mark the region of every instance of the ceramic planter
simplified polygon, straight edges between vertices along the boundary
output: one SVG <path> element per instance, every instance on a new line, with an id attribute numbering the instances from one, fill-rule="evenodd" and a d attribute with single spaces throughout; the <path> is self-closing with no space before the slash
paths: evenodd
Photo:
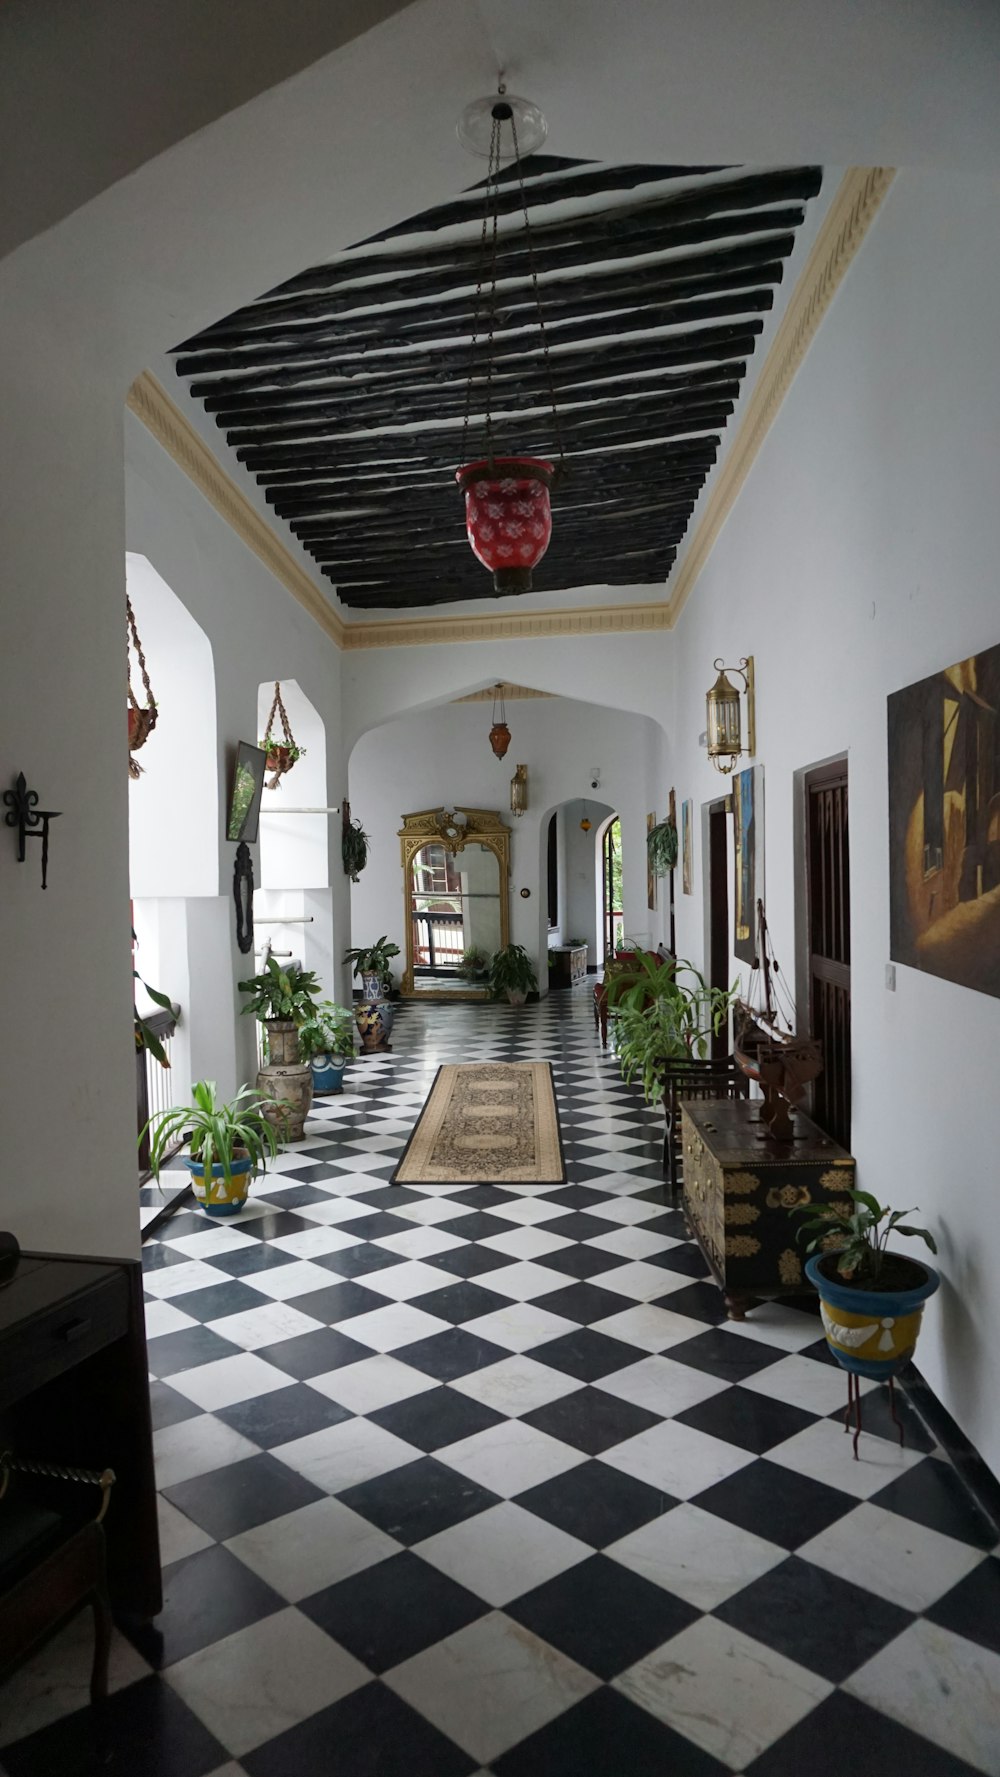
<path id="1" fill-rule="evenodd" d="M 553 463 L 535 458 L 495 458 L 492 463 L 481 461 L 463 466 L 455 476 L 465 496 L 467 533 L 475 557 L 493 572 L 496 592 L 521 593 L 532 589 L 532 571 L 545 554 L 551 538 L 552 522 L 549 490 L 553 476 Z"/>
<path id="2" fill-rule="evenodd" d="M 314 1095 L 328 1095 L 342 1092 L 344 1072 L 350 1058 L 344 1055 L 321 1052 L 311 1058 L 311 1065 Z"/>
<path id="3" fill-rule="evenodd" d="M 363 971 L 361 976 L 363 1000 L 371 1002 L 380 1001 L 383 997 L 383 983 L 382 976 L 376 971 Z"/>
<path id="4" fill-rule="evenodd" d="M 246 1204 L 253 1165 L 249 1156 L 234 1157 L 231 1163 L 231 1183 L 227 1183 L 222 1165 L 218 1163 L 212 1165 L 210 1178 L 206 1177 L 206 1170 L 200 1160 L 185 1155 L 184 1163 L 191 1174 L 194 1195 L 206 1214 L 215 1217 L 227 1217 L 237 1215 Z"/>
<path id="5" fill-rule="evenodd" d="M 818 1291 L 821 1304 L 821 1316 L 829 1349 L 844 1370 L 882 1382 L 896 1375 L 913 1356 L 925 1301 L 939 1288 L 940 1274 L 920 1261 L 910 1260 L 915 1276 L 922 1273 L 922 1281 L 915 1281 L 914 1287 L 900 1291 L 876 1291 L 860 1289 L 826 1276 L 821 1267 L 827 1255 L 818 1253 L 806 1262 L 805 1272 Z"/>
<path id="6" fill-rule="evenodd" d="M 268 1050 L 269 1064 L 273 1066 L 291 1067 L 299 1065 L 299 1042 L 297 1025 L 292 1020 L 264 1020 L 268 1041 Z"/>
<path id="7" fill-rule="evenodd" d="M 393 1019 L 393 1009 L 387 1001 L 372 1001 L 365 999 L 355 1007 L 355 1020 L 361 1037 L 363 1052 L 370 1053 L 386 1046 Z"/>
<path id="8" fill-rule="evenodd" d="M 526 990 L 519 990 L 510 988 L 506 990 L 506 998 L 509 1005 L 516 1006 L 520 1006 L 525 1004 L 527 999 L 527 994 Z"/>
<path id="9" fill-rule="evenodd" d="M 269 1065 L 259 1071 L 256 1082 L 258 1091 L 274 1103 L 262 1112 L 284 1142 L 296 1142 L 303 1139 L 305 1121 L 312 1103 L 313 1093 L 312 1069 L 308 1063 L 291 1066 Z"/>

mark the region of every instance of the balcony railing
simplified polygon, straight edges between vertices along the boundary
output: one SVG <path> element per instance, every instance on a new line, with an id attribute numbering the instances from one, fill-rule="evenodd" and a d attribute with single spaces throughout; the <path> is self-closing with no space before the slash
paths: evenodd
<path id="1" fill-rule="evenodd" d="M 137 1131 L 139 1135 L 138 1163 L 141 1180 L 149 1177 L 149 1156 L 150 1148 L 148 1131 L 143 1133 L 148 1120 L 164 1113 L 174 1101 L 176 1093 L 172 1083 L 172 1072 L 164 1068 L 144 1046 L 136 1052 Z M 144 1021 L 160 1041 L 169 1061 L 179 1008 L 172 1012 L 158 1010 L 144 1017 Z"/>

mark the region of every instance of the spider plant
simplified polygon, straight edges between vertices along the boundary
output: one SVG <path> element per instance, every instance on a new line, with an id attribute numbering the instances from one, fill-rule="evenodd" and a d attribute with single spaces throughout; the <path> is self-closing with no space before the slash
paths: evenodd
<path id="1" fill-rule="evenodd" d="M 202 1081 L 192 1084 L 192 1101 L 155 1114 L 144 1127 L 150 1138 L 150 1168 L 157 1181 L 164 1159 L 173 1151 L 179 1137 L 187 1141 L 191 1157 L 202 1166 L 207 1201 L 213 1196 L 213 1166 L 220 1165 L 226 1195 L 233 1193 L 233 1162 L 249 1157 L 254 1172 L 266 1169 L 266 1159 L 278 1153 L 278 1136 L 264 1110 L 274 1111 L 275 1101 L 244 1084 L 230 1101 L 218 1102 L 215 1081 Z"/>

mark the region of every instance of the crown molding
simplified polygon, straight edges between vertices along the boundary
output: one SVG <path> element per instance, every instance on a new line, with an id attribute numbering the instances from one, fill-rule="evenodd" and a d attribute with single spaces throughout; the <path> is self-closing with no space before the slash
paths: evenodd
<path id="1" fill-rule="evenodd" d="M 403 619 L 345 625 L 343 648 L 357 649 L 567 636 L 589 636 L 636 631 L 663 630 L 670 627 L 669 607 L 664 600 L 650 603 L 567 609 L 527 614 Z"/>
<path id="2" fill-rule="evenodd" d="M 345 622 L 264 518 L 236 486 L 195 429 L 151 374 L 144 371 L 130 389 L 126 403 L 231 528 L 342 650 L 574 636 L 585 637 L 672 629 L 689 597 L 835 293 L 866 234 L 895 176 L 894 168 L 858 167 L 846 171 L 795 287 L 724 461 L 712 478 L 700 517 L 666 598 L 649 602 L 494 615 L 398 617 L 372 622 Z"/>
<path id="3" fill-rule="evenodd" d="M 670 627 L 674 626 L 701 572 L 836 291 L 865 236 L 895 176 L 895 168 L 861 167 L 847 169 L 788 303 L 729 450 L 717 474 L 709 480 L 709 495 L 670 589 Z"/>
<path id="4" fill-rule="evenodd" d="M 338 646 L 343 646 L 345 626 L 332 606 L 266 521 L 230 478 L 196 430 L 149 372 L 143 372 L 130 387 L 126 400 L 127 408 L 141 421 L 235 533 Z"/>

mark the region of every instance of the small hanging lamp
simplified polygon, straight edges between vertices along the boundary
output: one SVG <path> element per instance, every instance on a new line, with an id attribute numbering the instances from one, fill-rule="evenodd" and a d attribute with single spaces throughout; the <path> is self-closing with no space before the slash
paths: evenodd
<path id="1" fill-rule="evenodd" d="M 130 599 L 127 594 L 126 599 L 127 709 L 128 721 L 129 775 L 136 780 L 143 770 L 133 755 L 143 746 L 155 726 L 158 713 Z M 133 690 L 131 679 L 131 651 L 133 647 L 137 658 L 146 696 L 146 706 L 140 706 Z"/>
<path id="2" fill-rule="evenodd" d="M 491 747 L 498 760 L 503 760 L 510 744 L 511 734 L 506 719 L 503 683 L 499 683 L 494 687 L 493 708 L 493 719 L 489 737 Z M 498 722 L 497 715 L 497 705 L 499 702 L 500 717 Z"/>
<path id="3" fill-rule="evenodd" d="M 588 805 L 585 801 L 584 808 L 584 814 L 579 823 L 580 828 L 584 833 L 588 833 L 591 829 L 592 823 L 589 818 L 588 811 Z"/>
<path id="4" fill-rule="evenodd" d="M 557 470 L 552 461 L 532 455 L 497 455 L 493 432 L 493 345 L 497 321 L 498 229 L 501 163 L 512 160 L 520 185 L 525 234 L 517 240 L 527 247 L 538 326 L 552 412 L 552 428 L 561 470 L 564 456 L 540 296 L 533 258 L 518 133 L 518 119 L 525 128 L 530 121 L 544 133 L 544 120 L 535 106 L 507 96 L 502 80 L 495 100 L 488 103 L 489 141 L 481 258 L 463 434 L 463 457 L 467 457 L 471 416 L 479 402 L 484 420 L 482 453 L 455 472 L 465 498 L 468 539 L 477 559 L 492 571 L 497 594 L 518 594 L 532 591 L 532 572 L 547 551 L 552 531 L 550 491 Z M 468 107 L 459 128 L 460 139 L 477 153 L 475 125 L 481 133 L 487 114 L 487 102 L 481 100 Z M 478 345 L 480 327 L 479 296 L 486 291 L 485 349 L 481 357 Z M 509 132 L 509 147 L 504 148 L 504 131 Z"/>

